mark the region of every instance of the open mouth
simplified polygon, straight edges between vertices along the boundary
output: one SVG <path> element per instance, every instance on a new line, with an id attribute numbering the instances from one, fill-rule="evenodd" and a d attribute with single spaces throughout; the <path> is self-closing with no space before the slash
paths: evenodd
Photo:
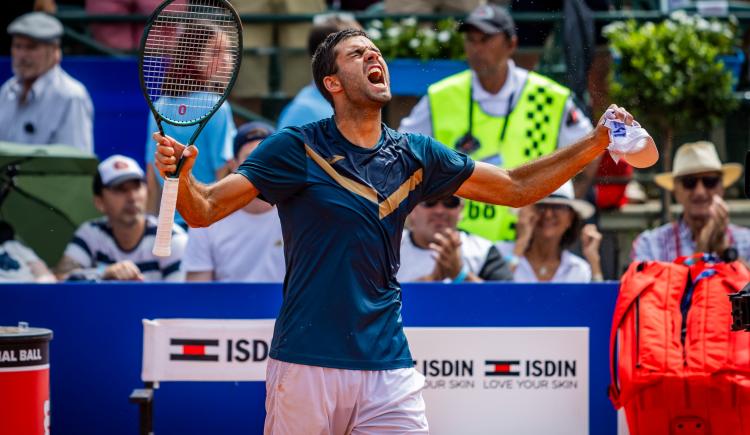
<path id="1" fill-rule="evenodd" d="M 385 85 L 385 79 L 384 74 L 382 69 L 378 67 L 372 67 L 368 72 L 367 77 L 369 81 L 373 84 L 378 85 Z"/>

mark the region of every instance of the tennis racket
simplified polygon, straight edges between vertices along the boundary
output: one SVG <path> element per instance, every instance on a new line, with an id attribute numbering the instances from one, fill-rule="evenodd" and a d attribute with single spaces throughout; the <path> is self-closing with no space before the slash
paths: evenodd
<path id="1" fill-rule="evenodd" d="M 144 95 L 157 124 L 160 133 L 164 135 L 162 121 L 177 126 L 190 126 L 199 124 L 186 145 L 191 147 L 204 127 L 226 99 L 234 83 L 239 70 L 242 56 L 242 26 L 238 15 L 227 0 L 167 0 L 157 7 L 148 20 L 141 41 L 139 63 L 140 84 Z M 153 255 L 169 257 L 178 190 L 180 170 L 184 162 L 181 157 L 174 173 L 165 178 L 161 199 Z"/>

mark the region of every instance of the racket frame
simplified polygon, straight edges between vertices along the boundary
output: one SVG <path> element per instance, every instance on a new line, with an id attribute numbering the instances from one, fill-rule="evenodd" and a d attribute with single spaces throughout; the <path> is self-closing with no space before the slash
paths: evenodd
<path id="1" fill-rule="evenodd" d="M 222 4 L 231 14 L 233 18 L 233 23 L 237 31 L 237 40 L 238 48 L 232 75 L 224 91 L 219 99 L 207 113 L 198 119 L 183 122 L 171 120 L 164 117 L 157 110 L 145 82 L 144 65 L 146 43 L 150 32 L 155 22 L 164 9 L 176 0 L 165 0 L 153 11 L 145 25 L 140 44 L 140 53 L 138 62 L 139 72 L 139 80 L 142 92 L 153 115 L 160 133 L 164 137 L 162 121 L 175 126 L 189 126 L 198 124 L 197 128 L 186 145 L 186 149 L 193 145 L 201 132 L 210 119 L 225 102 L 234 85 L 241 67 L 243 52 L 243 42 L 242 23 L 239 16 L 233 6 L 226 0 L 212 0 Z M 171 240 L 179 181 L 179 174 L 185 160 L 181 156 L 173 173 L 167 175 L 161 197 L 156 237 L 152 252 L 155 256 L 165 257 L 171 255 Z"/>
<path id="2" fill-rule="evenodd" d="M 238 45 L 236 65 L 224 92 L 211 110 L 198 119 L 189 121 L 176 121 L 168 119 L 159 114 L 150 95 L 144 79 L 144 56 L 147 39 L 151 29 L 158 17 L 165 8 L 177 0 L 165 0 L 152 13 L 147 21 L 142 34 L 140 45 L 140 53 L 138 62 L 139 74 L 139 80 L 142 92 L 155 119 L 160 134 L 164 136 L 162 121 L 175 126 L 188 126 L 199 124 L 197 128 L 186 145 L 186 149 L 194 145 L 195 141 L 210 119 L 223 104 L 226 100 L 234 85 L 240 70 L 243 54 L 243 42 L 242 23 L 239 15 L 228 0 L 212 0 L 224 5 L 230 12 L 234 18 L 233 22 L 238 32 Z M 177 178 L 184 162 L 182 156 L 178 162 L 175 172 L 166 175 L 169 177 Z"/>

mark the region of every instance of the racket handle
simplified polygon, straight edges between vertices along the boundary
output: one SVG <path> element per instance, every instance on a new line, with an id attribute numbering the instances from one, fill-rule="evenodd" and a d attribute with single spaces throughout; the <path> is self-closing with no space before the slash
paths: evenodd
<path id="1" fill-rule="evenodd" d="M 179 182 L 179 178 L 170 178 L 165 178 L 162 193 L 159 212 L 157 231 L 152 252 L 155 256 L 166 257 L 171 254 L 171 246 L 172 232 L 174 221 Z"/>

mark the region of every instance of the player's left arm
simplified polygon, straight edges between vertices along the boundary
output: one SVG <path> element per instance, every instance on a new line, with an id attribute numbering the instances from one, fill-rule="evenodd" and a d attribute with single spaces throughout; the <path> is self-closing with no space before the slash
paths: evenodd
<path id="1" fill-rule="evenodd" d="M 609 143 L 609 129 L 600 121 L 594 130 L 576 143 L 514 169 L 507 170 L 482 162 L 477 162 L 473 173 L 457 190 L 456 195 L 469 199 L 499 205 L 505 205 L 518 208 L 533 203 L 545 197 L 579 172 L 606 149 Z M 622 108 L 612 105 L 616 118 L 632 125 L 633 117 Z"/>

